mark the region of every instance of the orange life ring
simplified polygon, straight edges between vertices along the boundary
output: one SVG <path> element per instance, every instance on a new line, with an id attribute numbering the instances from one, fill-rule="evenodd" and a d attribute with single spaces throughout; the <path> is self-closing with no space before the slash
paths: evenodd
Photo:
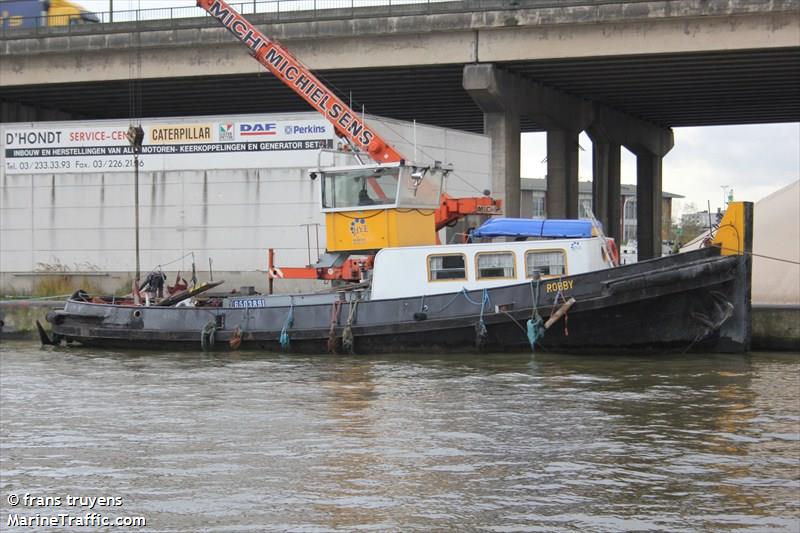
<path id="1" fill-rule="evenodd" d="M 268 270 L 268 277 L 271 279 L 280 279 L 284 278 L 284 275 L 282 271 L 277 267 L 272 267 L 272 268 Z"/>

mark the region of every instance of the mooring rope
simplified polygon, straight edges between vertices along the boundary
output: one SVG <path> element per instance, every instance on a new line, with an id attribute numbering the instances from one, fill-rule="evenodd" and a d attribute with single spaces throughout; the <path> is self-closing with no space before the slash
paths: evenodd
<path id="1" fill-rule="evenodd" d="M 476 324 L 475 328 L 476 334 L 476 338 L 475 343 L 477 348 L 482 349 L 487 344 L 488 338 L 488 332 L 483 317 L 486 305 L 489 301 L 488 289 L 483 289 L 482 299 L 480 303 L 481 307 L 480 309 L 479 320 Z M 468 301 L 475 303 L 468 296 L 464 290 L 464 294 Z"/>
<path id="2" fill-rule="evenodd" d="M 290 347 L 289 329 L 293 327 L 293 323 L 294 319 L 293 315 L 294 309 L 293 301 L 291 301 L 289 311 L 287 316 L 284 322 L 280 335 L 279 340 L 280 345 L 283 351 L 288 351 Z"/>
<path id="3" fill-rule="evenodd" d="M 347 323 L 343 331 L 342 342 L 343 349 L 351 355 L 355 353 L 354 340 L 354 336 L 352 330 L 352 325 L 356 317 L 359 300 L 355 300 L 351 300 Z"/>
<path id="4" fill-rule="evenodd" d="M 215 321 L 210 321 L 201 329 L 201 347 L 204 352 L 207 352 L 213 349 L 215 341 L 216 323 Z"/>
<path id="5" fill-rule="evenodd" d="M 532 308 L 531 317 L 526 324 L 526 330 L 527 336 L 532 352 L 534 352 L 536 342 L 543 337 L 545 330 L 542 317 L 538 314 L 538 302 L 539 296 L 540 278 L 535 279 L 536 287 L 534 291 L 534 280 L 532 279 L 530 283 L 531 289 L 531 296 Z"/>
<path id="6" fill-rule="evenodd" d="M 331 318 L 329 330 L 329 335 L 327 344 L 328 353 L 335 354 L 337 350 L 336 325 L 337 327 L 342 301 L 337 299 L 333 304 L 331 312 Z"/>

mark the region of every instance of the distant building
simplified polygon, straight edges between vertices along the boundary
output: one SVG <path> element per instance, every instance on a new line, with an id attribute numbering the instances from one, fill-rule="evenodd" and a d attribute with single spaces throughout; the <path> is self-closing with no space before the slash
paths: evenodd
<path id="1" fill-rule="evenodd" d="M 528 178 L 522 178 L 521 189 L 520 216 L 534 218 L 546 218 L 546 179 Z M 621 243 L 623 244 L 636 239 L 636 185 L 621 184 Z M 579 204 L 579 217 L 588 218 L 588 214 L 592 208 L 592 181 L 580 181 L 578 198 Z M 683 196 L 667 192 L 662 192 L 662 220 L 671 223 L 672 215 L 672 200 Z"/>
<path id="2" fill-rule="evenodd" d="M 709 215 L 709 210 L 705 210 L 696 212 L 683 214 L 681 217 L 681 226 L 695 226 L 703 228 L 707 228 L 710 224 L 717 224 L 723 215 L 720 209 L 716 213 Z"/>

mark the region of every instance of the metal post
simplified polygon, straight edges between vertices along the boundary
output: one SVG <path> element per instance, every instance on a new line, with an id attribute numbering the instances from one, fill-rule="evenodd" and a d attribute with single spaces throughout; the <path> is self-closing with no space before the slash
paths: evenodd
<path id="1" fill-rule="evenodd" d="M 307 265 L 311 265 L 310 241 L 310 224 L 304 224 L 306 228 L 307 238 Z"/>
<path id="2" fill-rule="evenodd" d="M 140 230 L 139 207 L 139 174 L 138 153 L 134 151 L 134 174 L 135 178 L 134 182 L 135 192 L 135 250 L 136 272 L 135 277 L 137 285 L 138 286 L 140 278 Z"/>
<path id="3" fill-rule="evenodd" d="M 109 0 L 109 22 L 112 23 L 113 23 L 113 0 Z"/>
<path id="4" fill-rule="evenodd" d="M 270 248 L 268 250 L 268 294 L 273 294 L 274 284 L 272 273 L 274 265 L 274 249 Z"/>
<path id="5" fill-rule="evenodd" d="M 316 243 L 316 254 L 317 262 L 319 261 L 320 257 L 319 233 L 319 227 L 321 226 L 317 223 L 316 225 L 315 223 Z"/>

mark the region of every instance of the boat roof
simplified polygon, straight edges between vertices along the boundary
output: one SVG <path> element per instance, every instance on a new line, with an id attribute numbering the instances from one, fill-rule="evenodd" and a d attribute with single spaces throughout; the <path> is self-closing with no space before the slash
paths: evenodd
<path id="1" fill-rule="evenodd" d="M 579 238 L 592 237 L 592 223 L 588 220 L 560 219 L 542 219 L 504 218 L 491 218 L 473 232 L 473 237 L 534 237 L 557 238 Z"/>
<path id="2" fill-rule="evenodd" d="M 376 255 L 376 259 L 389 255 L 412 255 L 416 253 L 431 254 L 480 253 L 491 251 L 498 251 L 538 249 L 547 250 L 558 248 L 569 249 L 576 238 L 558 238 L 534 240 L 526 240 L 502 242 L 478 242 L 422 245 L 412 246 L 390 247 L 380 249 Z"/>

